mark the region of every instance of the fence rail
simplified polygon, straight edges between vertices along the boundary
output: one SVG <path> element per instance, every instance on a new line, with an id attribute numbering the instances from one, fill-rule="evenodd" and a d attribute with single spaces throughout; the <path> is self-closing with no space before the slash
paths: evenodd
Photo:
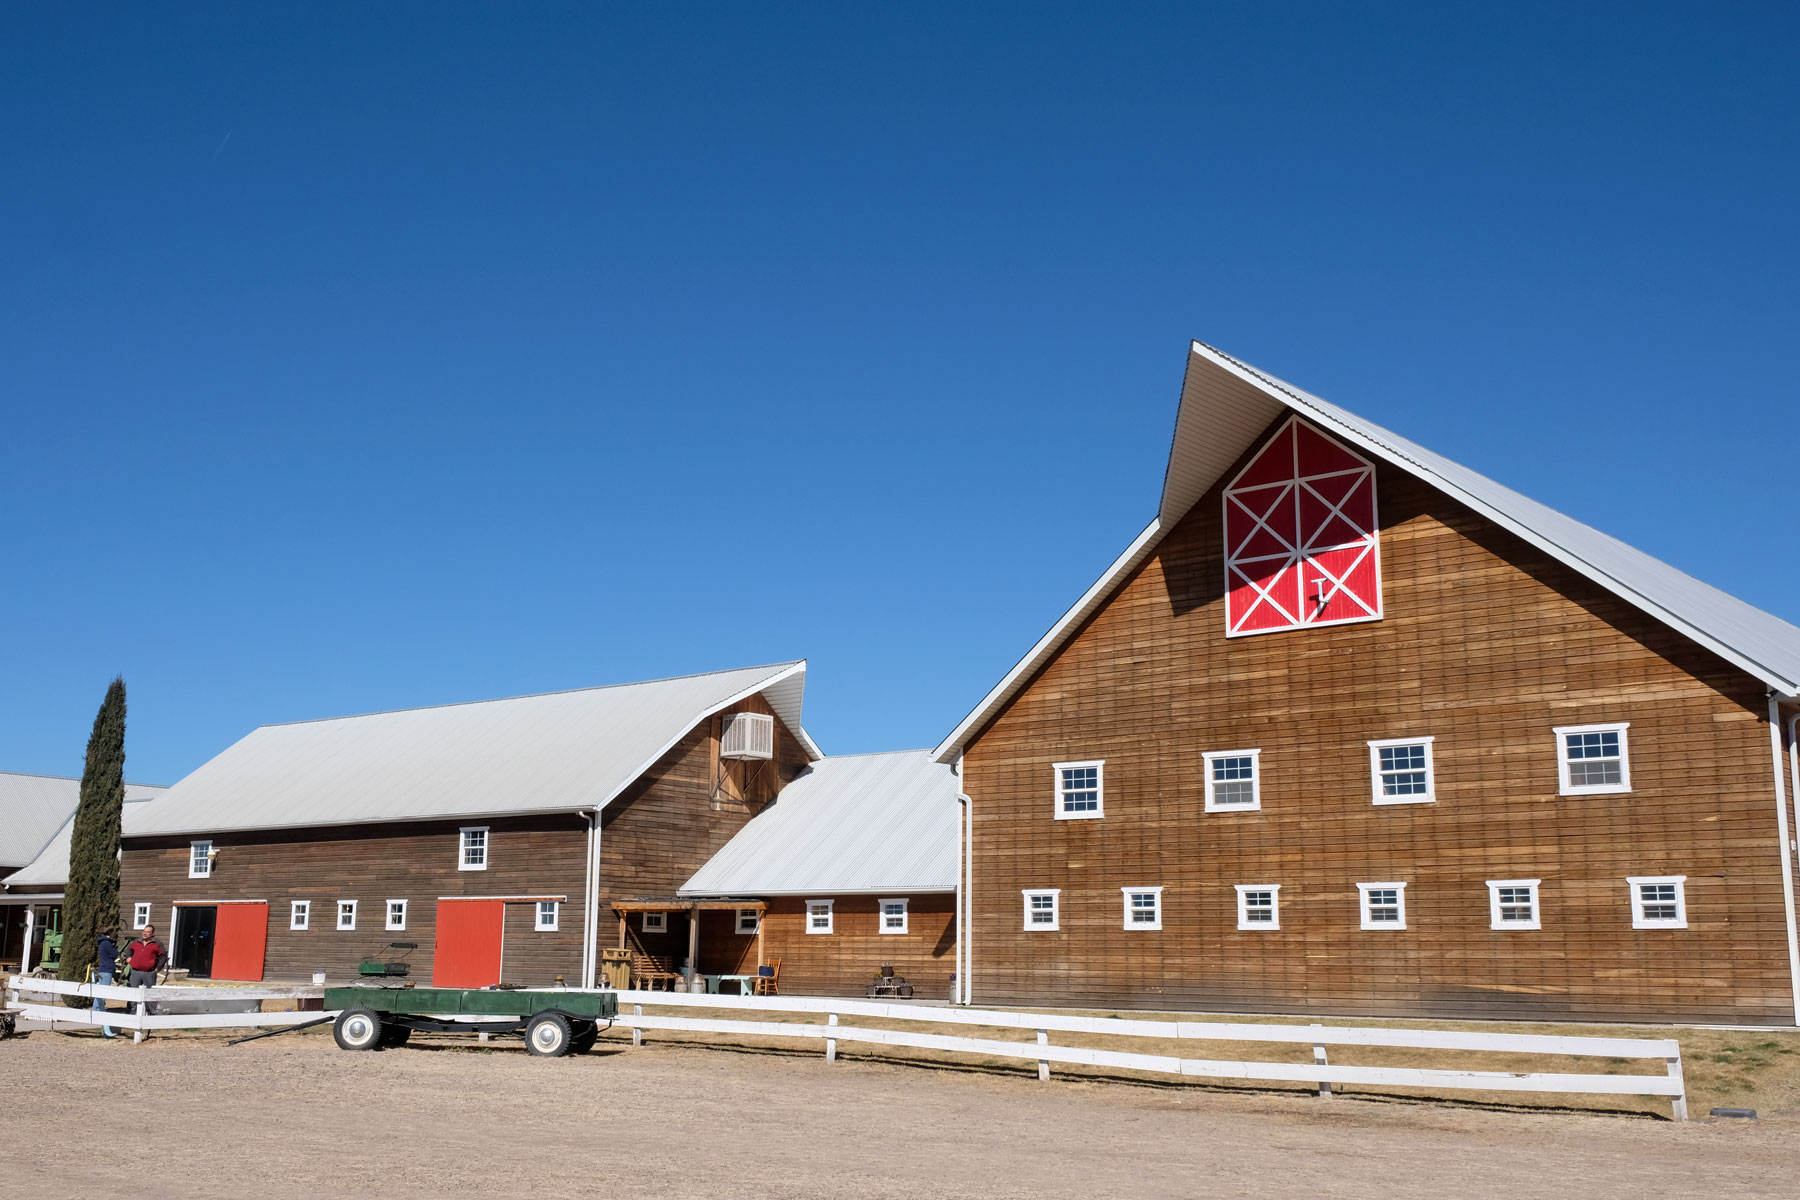
<path id="1" fill-rule="evenodd" d="M 279 1027 L 315 1021 L 328 1014 L 318 1011 L 261 1012 L 261 1001 L 319 999 L 323 988 L 294 985 L 259 985 L 247 987 L 131 987 L 70 982 L 13 975 L 4 981 L 13 1001 L 7 1008 L 21 1018 L 71 1026 L 104 1027 L 133 1031 L 134 1041 L 141 1041 L 144 1031 L 159 1029 Z M 88 1008 L 69 1008 L 59 999 L 64 996 L 122 1002 L 132 1006 L 125 1011 L 101 1011 Z M 160 1010 L 154 1013 L 146 1011 L 152 1004 Z"/>

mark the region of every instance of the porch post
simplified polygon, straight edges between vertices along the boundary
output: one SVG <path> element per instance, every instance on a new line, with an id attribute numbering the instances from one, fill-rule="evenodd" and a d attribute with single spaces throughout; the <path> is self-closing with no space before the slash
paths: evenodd
<path id="1" fill-rule="evenodd" d="M 32 939 L 35 922 L 35 906 L 27 904 L 25 908 L 23 931 L 23 944 L 21 950 L 21 964 L 19 973 L 23 975 L 28 974 L 31 968 Z"/>
<path id="2" fill-rule="evenodd" d="M 698 949 L 698 933 L 701 909 L 696 905 L 690 908 L 690 919 L 688 945 L 688 964 L 687 979 L 690 985 L 698 971 L 697 953 Z"/>

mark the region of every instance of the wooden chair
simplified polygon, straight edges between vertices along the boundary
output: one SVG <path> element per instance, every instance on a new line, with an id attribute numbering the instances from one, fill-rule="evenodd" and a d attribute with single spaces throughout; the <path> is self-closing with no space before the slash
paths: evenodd
<path id="1" fill-rule="evenodd" d="M 779 977 L 782 958 L 773 958 L 769 965 L 771 973 L 767 975 L 757 974 L 754 995 L 779 995 Z"/>

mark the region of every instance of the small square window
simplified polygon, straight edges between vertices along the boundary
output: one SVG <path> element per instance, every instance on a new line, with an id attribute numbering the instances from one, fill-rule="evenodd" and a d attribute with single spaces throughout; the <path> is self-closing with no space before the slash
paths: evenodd
<path id="1" fill-rule="evenodd" d="M 1432 737 L 1368 741 L 1372 776 L 1373 802 L 1379 805 L 1435 802 L 1435 790 Z"/>
<path id="2" fill-rule="evenodd" d="M 151 922 L 151 904 L 147 902 L 139 902 L 134 905 L 133 911 L 132 926 L 133 930 L 140 930 Z"/>
<path id="3" fill-rule="evenodd" d="M 536 905 L 536 914 L 535 931 L 557 931 L 559 927 L 559 901 L 539 901 Z"/>
<path id="4" fill-rule="evenodd" d="M 879 900 L 879 913 L 880 917 L 879 930 L 880 934 L 904 934 L 908 932 L 908 903 L 905 897 Z"/>
<path id="5" fill-rule="evenodd" d="M 1406 884 L 1402 882 L 1358 883 L 1362 930 L 1406 929 L 1406 917 L 1404 896 Z"/>
<path id="6" fill-rule="evenodd" d="M 1055 815 L 1057 819 L 1097 819 L 1103 816 L 1104 792 L 1104 760 L 1053 764 L 1056 790 L 1056 804 Z"/>
<path id="7" fill-rule="evenodd" d="M 806 934 L 833 934 L 833 916 L 834 900 L 807 900 L 806 905 Z"/>
<path id="8" fill-rule="evenodd" d="M 1540 880 L 1536 879 L 1488 880 L 1487 885 L 1490 892 L 1490 928 L 1496 930 L 1537 930 L 1541 928 L 1541 915 L 1539 901 Z"/>
<path id="9" fill-rule="evenodd" d="M 460 843 L 459 870 L 486 870 L 488 865 L 488 827 L 465 827 L 460 830 Z"/>
<path id="10" fill-rule="evenodd" d="M 1563 795 L 1597 795 L 1630 793 L 1628 722 L 1600 725 L 1558 727 L 1553 730 L 1557 738 L 1558 752 L 1559 792 Z"/>
<path id="11" fill-rule="evenodd" d="M 1257 885 L 1241 885 L 1235 885 L 1238 903 L 1238 930 L 1260 931 L 1280 929 L 1278 898 L 1280 885 L 1261 884 Z"/>
<path id="12" fill-rule="evenodd" d="M 1057 931 L 1059 927 L 1059 889 L 1023 890 L 1025 931 Z"/>
<path id="13" fill-rule="evenodd" d="M 337 903 L 337 920 L 336 929 L 341 930 L 355 930 L 356 924 L 357 900 L 344 900 Z"/>
<path id="14" fill-rule="evenodd" d="M 1161 929 L 1161 893 L 1163 889 L 1159 887 L 1127 887 L 1121 889 L 1124 897 L 1124 930 L 1152 931 Z"/>
<path id="15" fill-rule="evenodd" d="M 1251 811 L 1260 809 L 1259 749 L 1203 753 L 1205 797 L 1204 807 L 1206 812 Z"/>
<path id="16" fill-rule="evenodd" d="M 641 918 L 641 930 L 646 933 L 667 933 L 667 914 L 663 912 L 644 912 Z"/>
<path id="17" fill-rule="evenodd" d="M 309 929 L 310 915 L 310 901 L 301 900 L 291 902 L 290 911 L 290 930 L 303 931 Z"/>
<path id="18" fill-rule="evenodd" d="M 1687 916 L 1685 902 L 1685 876 L 1663 877 L 1629 877 L 1627 881 L 1631 889 L 1633 929 L 1687 929 Z"/>
<path id="19" fill-rule="evenodd" d="M 760 911 L 756 909 L 737 909 L 736 914 L 736 932 L 741 935 L 753 935 L 759 932 L 760 926 Z"/>
<path id="20" fill-rule="evenodd" d="M 189 878 L 208 878 L 212 875 L 213 855 L 213 845 L 211 841 L 194 841 L 190 843 Z"/>
<path id="21" fill-rule="evenodd" d="M 389 899 L 387 903 L 386 910 L 387 915 L 385 929 L 392 931 L 403 931 L 406 927 L 407 901 L 403 899 L 395 900 Z"/>

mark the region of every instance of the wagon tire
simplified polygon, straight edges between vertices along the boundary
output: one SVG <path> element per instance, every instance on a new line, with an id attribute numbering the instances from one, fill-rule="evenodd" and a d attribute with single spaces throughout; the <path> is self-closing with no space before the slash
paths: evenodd
<path id="1" fill-rule="evenodd" d="M 596 1022 L 585 1021 L 577 1023 L 572 1036 L 571 1053 L 584 1054 L 589 1053 L 597 1042 L 600 1030 Z"/>
<path id="2" fill-rule="evenodd" d="M 377 1049 L 383 1043 L 383 1027 L 381 1019 L 375 1012 L 365 1007 L 358 1006 L 347 1009 L 340 1013 L 336 1019 L 333 1031 L 335 1041 L 342 1050 L 365 1051 Z"/>
<path id="3" fill-rule="evenodd" d="M 529 1051 L 535 1056 L 560 1057 L 569 1053 L 573 1042 L 573 1034 L 569 1020 L 558 1012 L 543 1012 L 531 1017 L 525 1031 L 525 1037 Z"/>

